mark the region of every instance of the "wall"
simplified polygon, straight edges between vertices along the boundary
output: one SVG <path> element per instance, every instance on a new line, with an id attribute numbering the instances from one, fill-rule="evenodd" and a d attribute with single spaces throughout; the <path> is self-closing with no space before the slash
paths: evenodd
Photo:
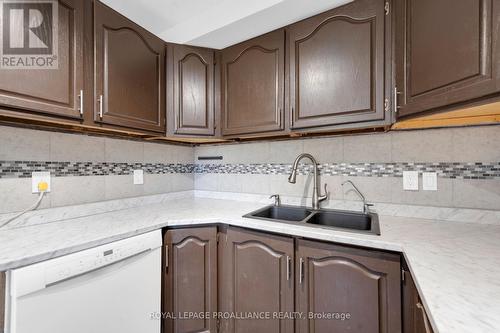
<path id="1" fill-rule="evenodd" d="M 19 211 L 28 207 L 36 201 L 37 194 L 31 194 L 31 171 L 41 171 L 50 170 L 52 175 L 52 191 L 43 200 L 41 208 L 54 207 L 144 195 L 155 194 L 193 189 L 193 176 L 192 172 L 193 148 L 184 146 L 149 143 L 92 136 L 43 131 L 0 126 L 0 213 Z M 145 169 L 144 185 L 133 185 L 132 169 Z"/>
<path id="2" fill-rule="evenodd" d="M 321 183 L 327 183 L 331 200 L 358 200 L 354 193 L 340 185 L 344 180 L 351 179 L 357 184 L 371 202 L 500 210 L 500 126 L 490 126 L 463 128 L 407 131 L 325 138 L 203 146 L 194 148 L 183 146 L 149 143 L 75 134 L 68 134 L 0 126 L 0 213 L 19 211 L 31 205 L 36 200 L 37 194 L 31 194 L 31 170 L 50 170 L 52 174 L 52 192 L 43 200 L 42 208 L 102 201 L 106 200 L 194 189 L 203 190 L 265 194 L 275 193 L 303 198 L 311 196 L 312 186 L 307 166 L 302 167 L 295 186 L 287 182 L 290 165 L 300 152 L 311 152 L 321 164 Z M 403 191 L 401 171 L 414 169 L 439 172 L 438 191 Z M 145 185 L 133 185 L 131 173 L 133 169 L 145 169 Z M 223 161 L 198 161 L 193 157 L 223 155 Z"/>
<path id="3" fill-rule="evenodd" d="M 350 178 L 372 202 L 500 210 L 500 126 L 484 126 L 479 127 L 406 131 L 313 139 L 292 140 L 277 142 L 263 142 L 199 147 L 195 148 L 195 162 L 199 164 L 195 178 L 195 188 L 199 190 L 210 190 L 267 194 L 276 193 L 301 197 L 310 197 L 312 192 L 311 177 L 299 176 L 295 185 L 287 183 L 290 165 L 299 153 L 308 152 L 316 157 L 322 168 L 321 183 L 327 183 L 331 200 L 358 200 L 355 194 L 340 184 Z M 436 171 L 439 175 L 437 191 L 404 191 L 402 184 L 402 170 Z M 223 161 L 197 161 L 197 156 L 223 155 Z M 305 175 L 309 170 L 302 170 Z"/>

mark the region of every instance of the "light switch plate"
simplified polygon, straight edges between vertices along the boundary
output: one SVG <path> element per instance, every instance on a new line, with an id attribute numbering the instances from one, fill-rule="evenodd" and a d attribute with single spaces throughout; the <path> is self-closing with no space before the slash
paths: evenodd
<path id="1" fill-rule="evenodd" d="M 38 184 L 41 182 L 46 182 L 48 185 L 46 192 L 50 192 L 51 190 L 51 177 L 50 172 L 32 172 L 32 193 L 39 193 Z"/>
<path id="2" fill-rule="evenodd" d="M 405 190 L 414 191 L 418 191 L 419 189 L 419 175 L 418 171 L 403 171 L 403 189 Z"/>
<path id="3" fill-rule="evenodd" d="M 437 173 L 433 172 L 424 172 L 422 175 L 422 184 L 423 190 L 428 191 L 437 191 Z"/>
<path id="4" fill-rule="evenodd" d="M 134 170 L 133 179 L 134 185 L 143 185 L 144 183 L 144 179 L 143 170 Z"/>

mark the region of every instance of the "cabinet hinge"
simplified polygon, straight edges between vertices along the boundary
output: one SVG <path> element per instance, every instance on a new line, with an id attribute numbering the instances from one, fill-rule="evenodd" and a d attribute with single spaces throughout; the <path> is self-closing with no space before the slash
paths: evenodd
<path id="1" fill-rule="evenodd" d="M 217 233 L 216 237 L 216 241 L 218 245 L 220 241 L 220 233 Z"/>
<path id="2" fill-rule="evenodd" d="M 389 112 L 390 110 L 390 103 L 388 98 L 387 97 L 384 101 L 384 110 L 385 112 Z"/>
<path id="3" fill-rule="evenodd" d="M 405 271 L 403 268 L 401 271 L 401 279 L 404 283 L 405 279 Z"/>
<path id="4" fill-rule="evenodd" d="M 385 11 L 385 15 L 389 15 L 390 11 L 390 4 L 387 0 L 387 2 L 385 2 L 385 8 L 384 6 Z"/>

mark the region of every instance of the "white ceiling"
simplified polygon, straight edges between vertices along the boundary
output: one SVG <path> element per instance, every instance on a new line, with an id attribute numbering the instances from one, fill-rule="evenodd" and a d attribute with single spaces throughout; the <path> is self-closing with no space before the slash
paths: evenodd
<path id="1" fill-rule="evenodd" d="M 335 7 L 348 3 L 354 0 L 101 0 L 106 4 L 147 29 L 166 41 L 170 42 L 222 49 L 226 47 L 273 30 Z"/>

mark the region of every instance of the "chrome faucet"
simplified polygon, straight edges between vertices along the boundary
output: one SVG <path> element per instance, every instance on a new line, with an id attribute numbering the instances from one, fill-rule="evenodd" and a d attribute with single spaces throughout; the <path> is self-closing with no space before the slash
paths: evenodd
<path id="1" fill-rule="evenodd" d="M 274 194 L 269 197 L 269 199 L 275 198 L 274 199 L 274 206 L 280 206 L 281 204 L 280 195 L 278 194 Z"/>
<path id="2" fill-rule="evenodd" d="M 304 158 L 308 158 L 312 162 L 314 174 L 313 187 L 312 204 L 312 208 L 316 210 L 320 208 L 319 202 L 326 200 L 328 198 L 327 185 L 324 185 L 325 191 L 324 195 L 321 194 L 318 186 L 319 181 L 318 176 L 318 164 L 315 158 L 311 155 L 307 153 L 301 153 L 295 160 L 293 164 L 291 173 L 288 179 L 289 183 L 295 184 L 296 180 L 297 170 L 299 162 Z"/>
<path id="3" fill-rule="evenodd" d="M 340 185 L 344 186 L 346 184 L 350 184 L 359 197 L 362 199 L 363 203 L 363 213 L 367 214 L 368 213 L 370 212 L 369 206 L 370 207 L 374 205 L 372 204 L 367 203 L 365 196 L 360 191 L 351 180 L 347 180 Z"/>

